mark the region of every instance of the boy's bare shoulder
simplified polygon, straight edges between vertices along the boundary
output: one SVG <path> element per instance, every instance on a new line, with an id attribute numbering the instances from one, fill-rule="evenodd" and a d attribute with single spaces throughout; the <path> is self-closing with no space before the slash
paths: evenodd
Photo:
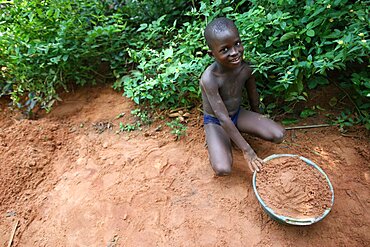
<path id="1" fill-rule="evenodd" d="M 243 66 L 243 70 L 247 72 L 248 73 L 252 73 L 252 66 L 250 62 L 248 61 L 244 61 Z"/>
<path id="2" fill-rule="evenodd" d="M 209 66 L 208 66 L 204 72 L 203 73 L 200 80 L 200 84 L 204 86 L 206 86 L 214 83 L 211 82 L 213 82 L 215 78 L 214 77 L 212 72 L 213 68 L 212 69 L 213 65 L 213 64 Z"/>

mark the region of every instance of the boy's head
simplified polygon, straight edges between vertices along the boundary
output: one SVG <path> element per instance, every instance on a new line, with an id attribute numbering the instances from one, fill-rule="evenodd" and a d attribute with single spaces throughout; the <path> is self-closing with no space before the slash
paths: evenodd
<path id="1" fill-rule="evenodd" d="M 212 47 L 214 39 L 217 39 L 217 35 L 223 32 L 228 31 L 232 31 L 236 33 L 239 35 L 238 29 L 237 28 L 233 21 L 224 17 L 220 17 L 215 19 L 208 24 L 205 29 L 204 34 L 205 39 L 208 46 L 212 51 L 213 47 Z"/>
<path id="2" fill-rule="evenodd" d="M 219 64 L 226 68 L 235 68 L 241 64 L 243 58 L 244 48 L 240 39 L 239 33 L 237 28 L 234 23 L 234 22 L 224 17 L 218 18 L 209 23 L 205 29 L 204 34 L 207 44 L 209 48 L 208 54 L 214 58 Z"/>

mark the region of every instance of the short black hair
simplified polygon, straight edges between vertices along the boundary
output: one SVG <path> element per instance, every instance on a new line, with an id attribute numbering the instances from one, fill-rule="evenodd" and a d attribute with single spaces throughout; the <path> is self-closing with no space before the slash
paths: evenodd
<path id="1" fill-rule="evenodd" d="M 204 32 L 204 36 L 206 40 L 207 45 L 211 48 L 210 46 L 212 38 L 214 37 L 214 34 L 222 32 L 229 29 L 233 29 L 238 30 L 236 26 L 233 21 L 225 17 L 221 17 L 213 20 L 208 24 L 207 25 Z"/>

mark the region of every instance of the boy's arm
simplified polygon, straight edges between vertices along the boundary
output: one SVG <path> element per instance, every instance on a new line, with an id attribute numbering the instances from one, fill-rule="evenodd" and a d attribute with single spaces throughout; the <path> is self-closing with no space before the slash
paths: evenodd
<path id="1" fill-rule="evenodd" d="M 249 103 L 251 107 L 251 110 L 255 112 L 260 113 L 259 104 L 260 103 L 255 80 L 255 77 L 252 73 L 246 83 L 247 92 Z"/>
<path id="2" fill-rule="evenodd" d="M 256 170 L 258 171 L 261 166 L 261 162 L 251 147 L 246 141 L 243 137 L 230 118 L 226 107 L 219 93 L 218 89 L 218 85 L 216 83 L 208 82 L 201 80 L 200 84 L 204 93 L 205 93 L 215 115 L 219 120 L 221 125 L 226 132 L 229 136 L 232 141 L 241 149 L 245 158 L 248 158 L 249 162 L 248 163 L 252 171 Z"/>

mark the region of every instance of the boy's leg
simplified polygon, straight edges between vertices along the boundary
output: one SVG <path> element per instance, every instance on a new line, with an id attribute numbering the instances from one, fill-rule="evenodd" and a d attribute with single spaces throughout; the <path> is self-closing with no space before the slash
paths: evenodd
<path id="1" fill-rule="evenodd" d="M 220 125 L 210 123 L 204 125 L 205 132 L 206 136 L 206 140 L 208 148 L 209 158 L 212 167 L 216 174 L 216 175 L 220 176 L 227 175 L 231 173 L 232 159 L 232 150 L 231 143 L 230 139 L 224 130 Z"/>
<path id="2" fill-rule="evenodd" d="M 260 138 L 269 141 L 276 143 L 281 143 L 285 134 L 285 129 L 281 125 L 266 117 L 260 114 L 254 112 L 248 111 L 242 108 L 238 117 L 237 126 L 240 131 Z"/>

